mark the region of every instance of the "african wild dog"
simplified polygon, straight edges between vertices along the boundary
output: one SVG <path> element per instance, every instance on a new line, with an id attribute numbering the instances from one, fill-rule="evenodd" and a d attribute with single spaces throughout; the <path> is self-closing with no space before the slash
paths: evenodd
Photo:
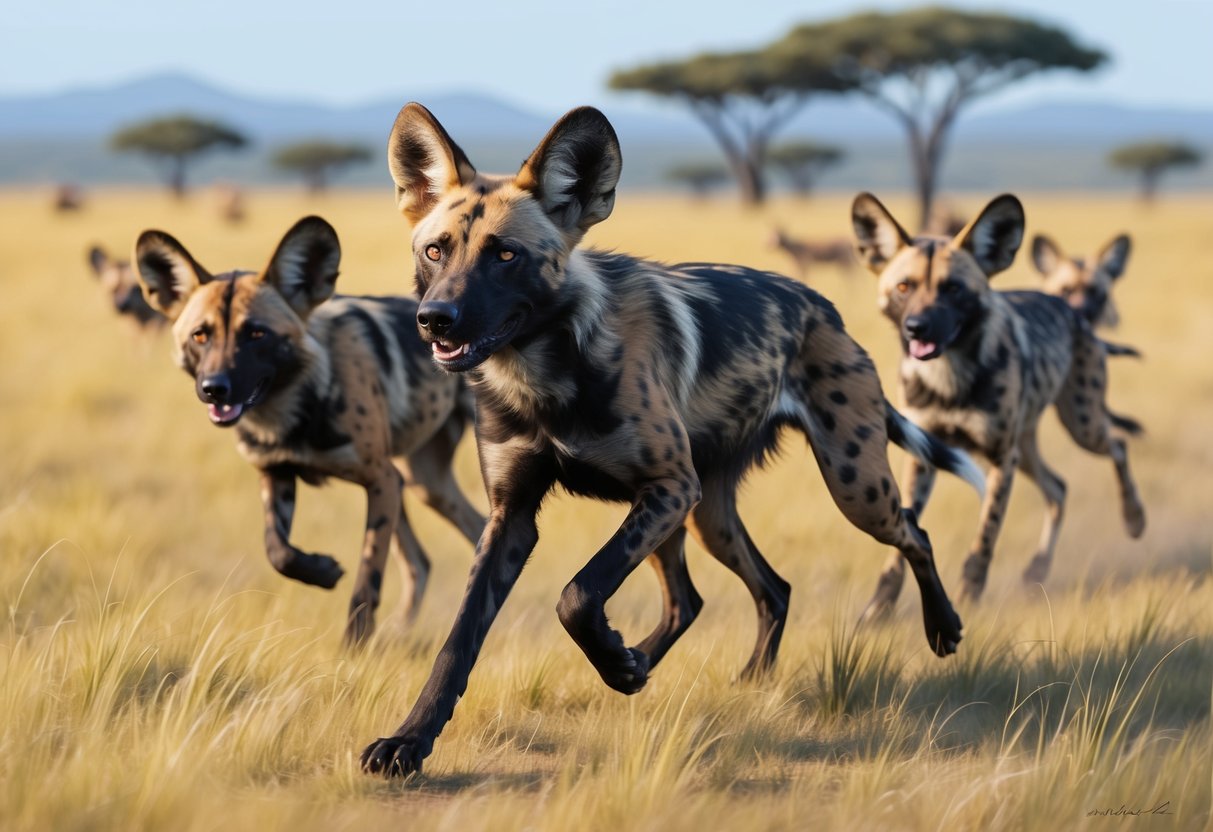
<path id="1" fill-rule="evenodd" d="M 1067 257 L 1053 240 L 1041 233 L 1033 238 L 1032 249 L 1033 264 L 1044 279 L 1043 291 L 1062 298 L 1075 309 L 1094 327 L 1103 326 L 1114 328 L 1119 324 L 1119 316 L 1111 297 L 1112 286 L 1124 273 L 1131 250 L 1131 241 L 1128 235 L 1120 234 L 1107 243 L 1094 257 L 1089 259 Z"/>
<path id="2" fill-rule="evenodd" d="M 92 246 L 88 253 L 88 262 L 93 272 L 118 314 L 130 318 L 140 329 L 158 329 L 167 323 L 167 319 L 147 302 L 137 278 L 127 259 L 114 260 L 99 246 Z"/>
<path id="3" fill-rule="evenodd" d="M 428 579 L 429 563 L 404 514 L 401 475 L 391 460 L 398 456 L 409 482 L 424 500 L 474 542 L 485 522 L 456 486 L 449 466 L 469 409 L 458 379 L 435 369 L 415 328 L 415 299 L 333 296 L 341 252 L 336 233 L 326 221 L 310 216 L 297 223 L 285 236 L 262 272 L 232 271 L 212 276 L 171 235 L 147 230 L 138 239 L 134 259 L 154 305 L 172 320 L 176 361 L 195 380 L 196 392 L 216 426 L 235 427 L 239 452 L 260 471 L 268 559 L 282 575 L 317 587 L 332 588 L 344 572 L 335 558 L 305 553 L 290 544 L 297 478 L 318 486 L 331 476 L 364 486 L 368 501 L 366 530 L 345 634 L 348 644 L 363 641 L 372 632 L 390 540 L 395 535 L 402 573 L 411 590 L 402 594 L 401 611 L 406 618 L 416 613 Z"/>
<path id="4" fill-rule="evenodd" d="M 1113 458 L 1120 484 L 1123 517 L 1130 536 L 1138 537 L 1145 528 L 1145 513 L 1129 470 L 1126 443 L 1113 429 L 1136 433 L 1136 422 L 1109 415 L 1106 405 L 1105 349 L 1086 321 L 1060 298 L 1032 291 L 1002 292 L 991 290 L 988 279 L 1010 266 L 1023 238 L 1024 218 L 1021 203 L 1011 195 L 999 196 L 955 238 L 928 236 L 910 237 L 874 196 L 864 193 L 853 201 L 853 221 L 860 257 L 879 278 L 879 308 L 898 327 L 903 351 L 899 380 L 909 419 L 939 438 L 984 455 L 991 461 L 979 535 L 964 566 L 964 595 L 976 599 L 984 589 L 993 549 L 1005 512 L 1016 467 L 1038 484 L 1048 507 L 1038 550 L 1023 577 L 1028 583 L 1043 581 L 1050 567 L 1062 517 L 1066 486 L 1041 458 L 1036 439 L 1037 424 L 1046 407 L 1054 404 L 1065 428 L 1081 448 Z M 895 552 L 882 576 L 868 612 L 871 616 L 888 610 L 895 601 L 905 575 L 901 557 Z M 915 515 L 923 512 L 933 485 L 933 472 L 910 459 L 906 485 Z"/>
<path id="5" fill-rule="evenodd" d="M 790 588 L 759 553 L 736 512 L 736 491 L 744 473 L 773 449 L 782 426 L 807 435 L 832 496 L 845 516 L 860 529 L 906 553 L 920 585 L 927 641 L 940 656 L 955 652 L 962 628 L 938 578 L 929 541 L 901 502 L 885 455 L 888 438 L 935 464 L 982 482 L 974 463 L 915 428 L 887 403 L 869 356 L 848 336 L 832 304 L 788 277 L 707 263 L 676 266 L 578 247 L 587 229 L 611 215 L 622 160 L 614 130 L 600 111 L 582 107 L 561 118 L 515 176 L 480 175 L 431 114 L 418 104 L 408 104 L 393 125 L 388 156 L 401 210 L 412 224 L 419 306 L 417 320 L 439 366 L 469 376 L 475 393 L 477 442 L 491 510 L 457 619 L 412 712 L 393 736 L 373 742 L 362 755 L 364 769 L 391 775 L 417 771 L 453 712 L 489 628 L 537 541 L 536 515 L 545 496 L 558 483 L 572 493 L 632 504 L 621 527 L 564 589 L 556 610 L 563 625 L 609 687 L 630 694 L 644 687 L 650 671 L 692 621 L 702 605 L 686 570 L 683 546 L 687 530 L 744 582 L 755 600 L 759 622 L 757 644 L 744 672 L 754 674 L 773 663 L 785 623 Z M 661 624 L 636 648 L 608 625 L 604 605 L 633 569 L 652 552 L 667 604 Z"/>

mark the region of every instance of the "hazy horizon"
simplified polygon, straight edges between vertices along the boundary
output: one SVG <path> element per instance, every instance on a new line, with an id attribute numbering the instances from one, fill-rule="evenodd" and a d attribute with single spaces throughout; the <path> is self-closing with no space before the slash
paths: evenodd
<path id="1" fill-rule="evenodd" d="M 484 93 L 539 112 L 561 111 L 579 103 L 651 105 L 646 96 L 613 94 L 604 86 L 612 70 L 645 61 L 684 56 L 698 51 L 740 49 L 773 40 L 795 23 L 873 9 L 901 9 L 922 4 L 899 0 L 823 0 L 809 7 L 791 0 L 760 0 L 731 15 L 623 0 L 607 12 L 545 0 L 527 0 L 508 6 L 475 0 L 463 4 L 458 22 L 447 7 L 404 9 L 373 0 L 310 8 L 280 0 L 254 5 L 223 0 L 203 4 L 189 0 L 171 7 L 138 0 L 110 8 L 66 0 L 27 8 L 0 31 L 0 96 L 35 95 L 110 85 L 158 73 L 182 73 L 245 95 L 292 98 L 338 105 L 357 104 L 413 90 L 427 94 Z M 1213 55 L 1205 44 L 1213 26 L 1213 5 L 1193 0 L 1158 0 L 1147 7 L 1078 0 L 1062 5 L 1046 0 L 1017 0 L 1011 3 L 967 2 L 952 4 L 964 8 L 1023 14 L 1066 29 L 1082 43 L 1107 50 L 1114 59 L 1109 66 L 1091 74 L 1056 73 L 1029 80 L 982 103 L 981 110 L 1076 98 L 1142 106 L 1196 109 L 1213 106 L 1213 95 L 1191 79 L 1213 77 Z"/>

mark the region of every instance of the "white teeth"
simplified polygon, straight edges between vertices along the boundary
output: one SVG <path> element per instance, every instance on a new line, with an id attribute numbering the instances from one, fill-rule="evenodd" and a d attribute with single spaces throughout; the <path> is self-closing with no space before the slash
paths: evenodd
<path id="1" fill-rule="evenodd" d="M 221 410 L 225 413 L 232 411 L 232 407 L 229 403 L 229 405 L 223 405 Z"/>
<path id="2" fill-rule="evenodd" d="M 440 358 L 449 360 L 467 354 L 470 350 L 470 344 L 465 343 L 457 347 L 453 344 L 439 340 L 433 343 L 433 351 Z"/>

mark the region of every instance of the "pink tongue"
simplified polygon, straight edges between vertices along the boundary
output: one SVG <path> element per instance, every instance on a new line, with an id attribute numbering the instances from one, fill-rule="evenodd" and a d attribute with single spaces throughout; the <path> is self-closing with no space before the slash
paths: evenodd
<path id="1" fill-rule="evenodd" d="M 910 340 L 908 347 L 911 356 L 920 359 L 934 352 L 936 348 L 936 344 L 932 342 L 924 342 L 916 340 Z"/>
<path id="2" fill-rule="evenodd" d="M 229 422 L 237 418 L 241 415 L 243 408 L 243 404 L 233 404 L 225 411 L 223 407 L 213 404 L 208 404 L 208 415 L 214 423 L 221 424 Z"/>

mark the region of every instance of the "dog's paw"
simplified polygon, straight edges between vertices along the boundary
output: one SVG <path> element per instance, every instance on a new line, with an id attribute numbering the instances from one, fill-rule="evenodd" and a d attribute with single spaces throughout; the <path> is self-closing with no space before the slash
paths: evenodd
<path id="1" fill-rule="evenodd" d="M 961 601 L 974 602 L 979 600 L 984 590 L 986 584 L 989 566 L 989 562 L 978 555 L 971 555 L 966 559 L 963 569 L 963 579 L 961 595 Z"/>
<path id="2" fill-rule="evenodd" d="M 941 658 L 955 653 L 962 638 L 963 625 L 959 616 L 949 603 L 929 615 L 924 615 L 924 625 L 928 642 L 935 654 Z"/>
<path id="3" fill-rule="evenodd" d="M 629 695 L 636 693 L 644 687 L 648 679 L 649 662 L 647 655 L 635 648 L 625 648 L 607 663 L 598 668 L 601 676 L 608 686 L 622 693 Z"/>
<path id="4" fill-rule="evenodd" d="M 332 589 L 344 574 L 344 570 L 338 561 L 327 555 L 306 554 L 301 552 L 294 555 L 286 566 L 281 570 L 283 575 L 306 584 L 327 589 Z"/>
<path id="5" fill-rule="evenodd" d="M 1123 515 L 1126 531 L 1131 538 L 1136 539 L 1141 537 L 1145 530 L 1146 526 L 1146 517 L 1144 508 L 1140 502 L 1135 501 L 1126 503 L 1123 508 Z"/>
<path id="6" fill-rule="evenodd" d="M 421 772 L 423 759 L 427 755 L 422 749 L 422 743 L 416 739 L 407 736 L 380 738 L 368 746 L 361 755 L 361 766 L 366 773 L 380 774 L 386 777 L 404 777 Z"/>
<path id="7" fill-rule="evenodd" d="M 1050 555 L 1044 552 L 1036 554 L 1023 574 L 1022 579 L 1024 584 L 1030 587 L 1043 583 L 1047 577 L 1050 570 L 1052 559 Z"/>

